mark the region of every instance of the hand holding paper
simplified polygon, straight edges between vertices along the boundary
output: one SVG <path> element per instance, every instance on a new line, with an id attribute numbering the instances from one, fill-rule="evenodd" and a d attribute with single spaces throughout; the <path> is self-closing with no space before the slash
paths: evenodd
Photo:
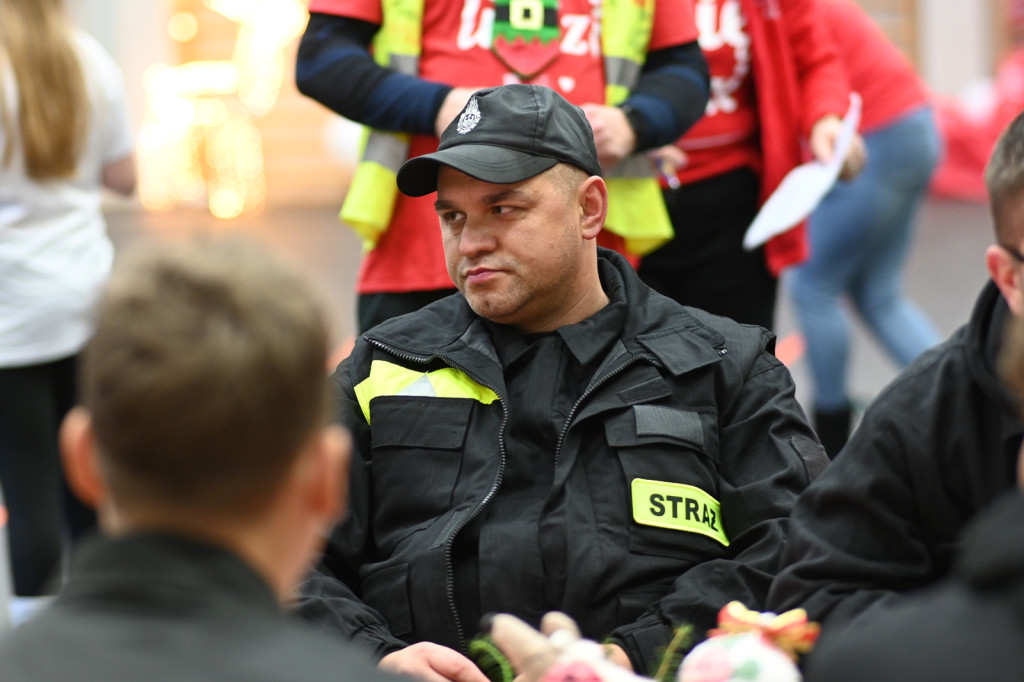
<path id="1" fill-rule="evenodd" d="M 745 234 L 743 245 L 746 250 L 753 250 L 773 237 L 790 229 L 806 218 L 816 207 L 836 182 L 848 153 L 856 138 L 861 112 L 861 99 L 857 93 L 851 93 L 849 109 L 843 119 L 843 127 L 837 139 L 831 160 L 827 164 L 817 160 L 811 161 L 801 165 L 791 171 L 764 204 Z"/>

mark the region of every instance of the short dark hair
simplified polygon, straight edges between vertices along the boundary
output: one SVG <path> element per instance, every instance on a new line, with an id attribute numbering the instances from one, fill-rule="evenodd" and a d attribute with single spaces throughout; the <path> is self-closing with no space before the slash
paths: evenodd
<path id="1" fill-rule="evenodd" d="M 152 503 L 231 513 L 252 511 L 274 492 L 300 449 L 326 421 L 328 328 L 319 302 L 298 272 L 252 242 L 235 239 L 152 245 L 127 253 L 117 266 L 96 309 L 96 333 L 84 351 L 80 373 L 83 403 L 92 416 L 101 463 L 114 499 L 125 505 Z"/>
<path id="2" fill-rule="evenodd" d="M 572 200 L 581 185 L 589 176 L 587 172 L 575 166 L 565 163 L 559 163 L 546 172 L 561 190 L 566 194 L 567 199 Z"/>
<path id="3" fill-rule="evenodd" d="M 990 203 L 990 209 L 995 227 L 997 242 L 1007 244 L 1016 244 L 1024 235 L 1017 233 L 1022 231 L 1009 224 L 1007 217 L 1007 211 L 1012 208 L 1011 204 L 1021 197 L 1024 187 L 1024 113 L 1020 113 L 1001 133 L 985 168 L 985 181 Z"/>

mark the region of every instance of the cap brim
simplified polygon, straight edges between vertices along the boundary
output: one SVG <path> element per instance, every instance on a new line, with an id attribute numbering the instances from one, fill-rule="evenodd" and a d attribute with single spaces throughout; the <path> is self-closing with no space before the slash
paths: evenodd
<path id="1" fill-rule="evenodd" d="M 400 191 L 408 196 L 419 197 L 437 190 L 438 164 L 446 165 L 477 179 L 494 184 L 511 184 L 530 178 L 551 168 L 559 162 L 556 158 L 533 155 L 499 146 L 472 144 L 463 144 L 447 149 L 410 159 L 403 164 L 397 175 L 397 184 Z"/>

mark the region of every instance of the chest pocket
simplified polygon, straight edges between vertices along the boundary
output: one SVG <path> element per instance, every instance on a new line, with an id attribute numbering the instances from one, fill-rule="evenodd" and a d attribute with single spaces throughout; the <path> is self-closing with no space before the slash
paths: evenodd
<path id="1" fill-rule="evenodd" d="M 698 561 L 722 552 L 729 544 L 722 522 L 718 496 L 717 443 L 714 414 L 710 411 L 691 410 L 655 405 L 637 405 L 605 421 L 605 431 L 609 446 L 616 452 L 626 482 L 621 497 L 626 524 L 629 529 L 629 548 L 632 552 L 689 559 Z"/>
<path id="2" fill-rule="evenodd" d="M 376 536 L 384 551 L 388 551 L 400 540 L 416 530 L 423 528 L 450 508 L 454 487 L 460 471 L 463 450 L 471 412 L 476 401 L 469 399 L 410 396 L 381 396 L 373 400 L 371 407 L 373 423 L 371 446 L 372 451 L 373 521 Z"/>

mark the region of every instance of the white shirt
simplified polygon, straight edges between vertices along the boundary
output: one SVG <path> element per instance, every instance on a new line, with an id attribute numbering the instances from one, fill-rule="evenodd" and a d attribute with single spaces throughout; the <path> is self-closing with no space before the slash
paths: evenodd
<path id="1" fill-rule="evenodd" d="M 87 139 L 74 178 L 39 183 L 26 176 L 16 131 L 6 131 L 0 125 L 0 150 L 13 140 L 16 146 L 10 166 L 0 165 L 0 368 L 39 364 L 76 354 L 91 336 L 90 310 L 110 272 L 114 253 L 101 210 L 101 173 L 103 166 L 132 154 L 133 136 L 121 71 L 110 55 L 91 36 L 76 30 L 74 40 L 88 88 L 91 112 Z M 9 64 L 0 78 L 12 124 L 16 126 L 17 91 Z"/>

